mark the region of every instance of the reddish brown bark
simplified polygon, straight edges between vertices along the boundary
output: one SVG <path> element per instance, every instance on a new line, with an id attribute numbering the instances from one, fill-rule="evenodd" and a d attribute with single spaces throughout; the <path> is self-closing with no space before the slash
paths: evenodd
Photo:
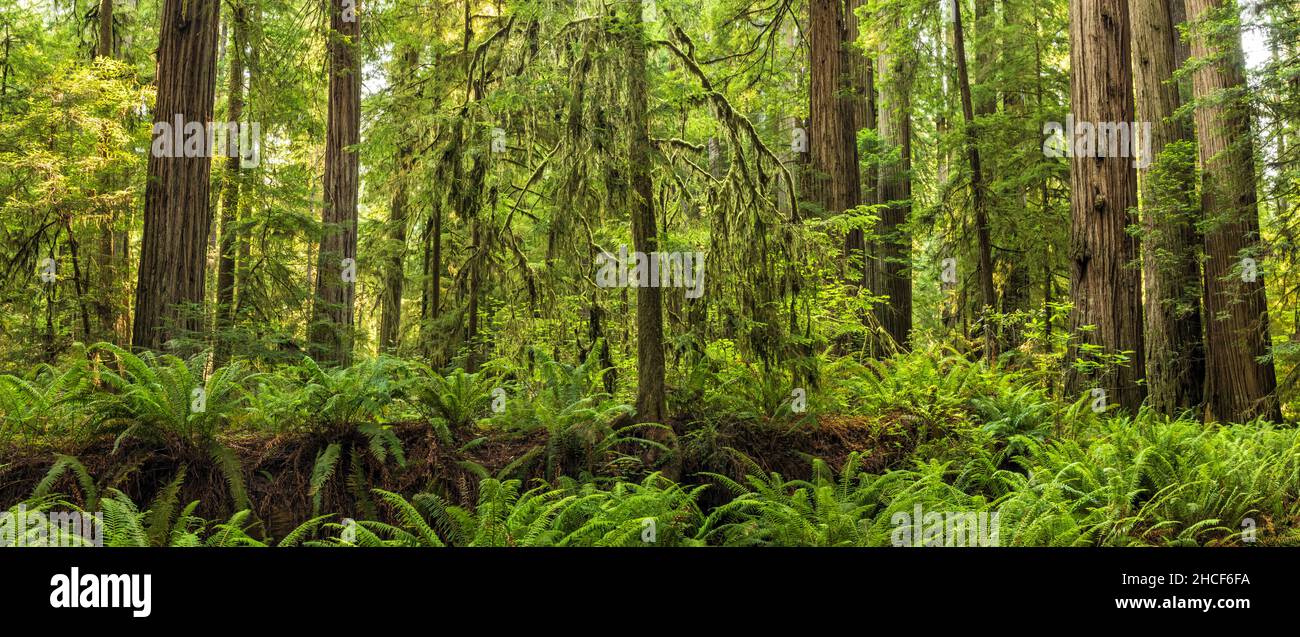
<path id="1" fill-rule="evenodd" d="M 1070 319 L 1073 340 L 1067 361 L 1072 364 L 1079 360 L 1098 367 L 1070 367 L 1066 388 L 1075 395 L 1096 388 L 1105 390 L 1109 401 L 1135 411 L 1143 401 L 1144 351 L 1140 278 L 1134 262 L 1138 255 L 1138 242 L 1125 229 L 1135 221 L 1130 214 L 1137 204 L 1137 182 L 1134 158 L 1123 156 L 1074 157 L 1071 161 L 1071 294 L 1074 305 Z M 1112 124 L 1134 122 L 1130 44 L 1130 26 L 1127 0 L 1070 0 L 1071 82 L 1072 106 L 1076 121 Z M 1127 363 L 1117 365 L 1116 356 L 1127 356 Z M 1096 352 L 1085 349 L 1084 344 L 1095 346 Z"/>
<path id="2" fill-rule="evenodd" d="M 1202 177 L 1202 206 L 1205 216 L 1205 287 L 1207 368 L 1205 394 L 1209 418 L 1237 422 L 1260 416 L 1280 421 L 1275 371 L 1270 354 L 1269 317 L 1263 272 L 1248 281 L 1244 259 L 1259 259 L 1259 222 L 1255 184 L 1255 168 L 1249 107 L 1240 97 L 1221 98 L 1226 92 L 1239 91 L 1245 86 L 1243 56 L 1238 32 L 1224 39 L 1198 31 L 1191 44 L 1192 58 L 1212 60 L 1192 74 L 1192 90 L 1199 103 L 1195 113 Z M 1235 0 L 1187 0 L 1187 13 L 1194 26 L 1216 11 L 1225 9 L 1236 15 L 1237 8 Z"/>
<path id="3" fill-rule="evenodd" d="M 1178 64 L 1176 48 L 1178 34 L 1171 16 L 1170 4 L 1180 4 L 1182 0 L 1130 0 L 1133 51 L 1135 100 L 1139 120 L 1151 123 L 1152 164 L 1141 171 L 1143 234 L 1143 267 L 1146 362 L 1148 404 L 1159 412 L 1174 416 L 1201 403 L 1205 369 L 1200 300 L 1199 236 L 1194 225 L 1199 215 L 1194 162 L 1179 162 L 1175 156 L 1162 156 L 1171 143 L 1192 141 L 1192 133 L 1189 121 L 1175 116 L 1182 102 L 1173 76 Z"/>
<path id="4" fill-rule="evenodd" d="M 809 144 L 812 173 L 809 196 L 830 214 L 839 214 L 861 203 L 861 186 L 856 143 L 855 110 L 847 39 L 848 35 L 843 0 L 811 0 L 809 41 L 811 58 Z M 863 268 L 859 261 L 864 250 L 863 231 L 851 230 L 846 234 L 844 249 L 846 255 L 854 258 L 845 275 L 847 280 L 855 282 L 861 280 Z"/>
<path id="5" fill-rule="evenodd" d="M 148 161 L 142 245 L 136 296 L 132 343 L 137 348 L 160 349 L 164 343 L 178 336 L 197 335 L 203 328 L 203 318 L 198 309 L 204 301 L 205 265 L 210 225 L 209 202 L 211 157 L 159 156 L 152 152 Z M 218 0 L 166 0 L 162 9 L 158 61 L 155 122 L 173 122 L 178 114 L 184 122 L 205 125 L 212 120 L 216 77 L 216 53 L 219 13 Z"/>
<path id="6" fill-rule="evenodd" d="M 356 47 L 359 43 L 359 2 L 354 6 L 351 0 L 334 0 L 331 4 L 331 31 L 328 44 L 330 76 L 324 181 L 323 234 L 319 244 L 314 313 L 310 339 L 314 355 L 323 361 L 346 365 L 351 360 L 354 317 L 355 282 L 346 280 L 344 261 L 356 258 L 357 234 L 358 160 L 354 147 L 359 141 L 360 119 L 360 65 Z"/>
<path id="7" fill-rule="evenodd" d="M 908 52 L 892 51 L 887 43 L 881 43 L 878 56 L 880 77 L 877 82 L 879 93 L 877 125 L 881 143 L 890 155 L 879 168 L 877 195 L 881 204 L 885 204 L 877 226 L 878 244 L 875 251 L 879 259 L 879 288 L 875 293 L 889 297 L 888 302 L 877 305 L 874 309 L 876 319 L 888 336 L 901 348 L 906 349 L 909 345 L 912 322 L 911 253 L 911 235 L 906 226 L 911 213 L 911 66 Z"/>

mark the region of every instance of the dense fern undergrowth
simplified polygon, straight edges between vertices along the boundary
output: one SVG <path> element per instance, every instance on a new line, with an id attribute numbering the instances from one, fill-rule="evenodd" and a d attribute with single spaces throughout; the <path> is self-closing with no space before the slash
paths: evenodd
<path id="1" fill-rule="evenodd" d="M 324 369 L 310 360 L 262 369 L 247 361 L 207 370 L 206 358 L 136 355 L 105 343 L 83 348 L 59 366 L 41 366 L 26 376 L 0 375 L 0 505 L 12 511 L 76 510 L 103 513 L 106 546 L 890 546 L 900 513 L 922 511 L 997 513 L 1002 546 L 1300 545 L 1300 433 L 1293 427 L 1263 422 L 1222 425 L 1141 413 L 1094 413 L 1087 401 L 1060 401 L 1031 373 L 994 369 L 933 348 L 865 364 L 848 357 L 820 357 L 808 377 L 806 410 L 795 408 L 788 374 L 743 364 L 724 343 L 714 345 L 669 391 L 676 419 L 668 423 L 638 423 L 626 396 L 610 395 L 594 358 L 580 365 L 562 364 L 537 353 L 530 368 L 488 365 L 476 373 L 432 369 L 418 362 L 380 356 L 343 369 Z"/>

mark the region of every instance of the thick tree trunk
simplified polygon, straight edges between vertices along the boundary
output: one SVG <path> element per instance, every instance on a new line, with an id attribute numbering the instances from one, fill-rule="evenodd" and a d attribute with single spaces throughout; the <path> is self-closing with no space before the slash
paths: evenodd
<path id="1" fill-rule="evenodd" d="M 402 316 L 401 307 L 404 284 L 403 266 L 406 238 L 406 217 L 408 201 L 407 190 L 403 175 L 398 175 L 390 203 L 389 225 L 391 249 L 395 251 L 387 260 L 384 277 L 385 283 L 382 300 L 379 345 L 382 352 L 395 352 L 400 343 L 400 332 Z M 410 169 L 403 158 L 398 163 L 404 165 L 397 170 L 404 172 Z M 408 148 L 401 152 L 410 152 Z"/>
<path id="2" fill-rule="evenodd" d="M 858 164 L 853 97 L 843 0 L 811 0 L 810 7 L 810 118 L 809 127 L 810 157 L 813 174 L 810 196 L 829 214 L 839 214 L 861 203 L 861 185 Z M 855 284 L 862 279 L 863 266 L 860 261 L 864 250 L 863 231 L 851 229 L 845 237 L 844 254 L 848 263 L 845 279 Z"/>
<path id="3" fill-rule="evenodd" d="M 214 365 L 221 366 L 228 357 L 230 349 L 227 331 L 233 323 L 235 292 L 235 279 L 237 251 L 237 226 L 240 197 L 240 155 L 250 150 L 236 147 L 241 136 L 235 134 L 232 141 L 234 151 L 225 160 L 221 206 L 215 330 Z M 243 116 L 244 102 L 244 46 L 247 40 L 246 17 L 244 5 L 235 2 L 231 10 L 232 21 L 228 86 L 227 122 L 239 124 Z"/>
<path id="4" fill-rule="evenodd" d="M 1143 401 L 1144 353 L 1140 277 L 1133 263 L 1138 254 L 1137 241 L 1125 231 L 1132 220 L 1129 211 L 1137 206 L 1135 161 L 1133 157 L 1076 157 L 1071 160 L 1071 260 L 1072 264 L 1071 293 L 1074 305 L 1071 315 L 1072 345 L 1066 361 L 1070 366 L 1066 389 L 1075 395 L 1098 387 L 1106 392 L 1107 401 L 1135 411 Z M 1128 0 L 1070 0 L 1071 94 L 1076 121 L 1124 126 L 1134 121 Z M 1079 358 L 1094 366 L 1081 369 L 1073 364 Z M 1119 365 L 1113 356 L 1128 356 L 1127 362 Z M 1085 344 L 1098 348 L 1089 352 Z"/>
<path id="5" fill-rule="evenodd" d="M 844 19 L 848 31 L 849 53 L 849 84 L 853 91 L 849 109 L 853 111 L 852 126 L 854 137 L 854 149 L 857 149 L 857 134 L 859 130 L 878 130 L 876 123 L 876 84 L 875 61 L 856 46 L 862 33 L 862 19 L 858 17 L 857 8 L 866 4 L 866 0 L 849 0 L 849 10 Z M 856 235 L 850 234 L 846 245 L 851 252 L 855 248 L 862 251 L 862 287 L 873 292 L 880 289 L 880 244 L 874 240 L 868 245 L 862 231 L 855 231 Z M 864 165 L 860 156 L 855 155 L 862 181 L 860 202 L 869 205 L 878 203 L 879 197 L 876 191 L 880 177 L 875 161 Z"/>
<path id="6" fill-rule="evenodd" d="M 1188 22 L 1188 19 L 1185 0 L 1167 0 L 1171 24 L 1175 27 L 1171 33 L 1174 43 L 1174 59 L 1176 68 L 1181 68 L 1188 60 L 1190 56 L 1190 44 L 1177 29 L 1178 25 L 1182 25 Z M 1179 87 L 1186 88 L 1190 87 L 1187 80 L 1183 80 Z"/>
<path id="7" fill-rule="evenodd" d="M 323 234 L 319 244 L 314 313 L 311 335 L 312 354 L 324 362 L 346 365 L 351 361 L 354 319 L 355 277 L 345 276 L 345 259 L 355 266 L 357 238 L 358 156 L 353 148 L 359 141 L 360 115 L 359 13 L 360 7 L 351 5 L 347 0 L 333 0 L 331 6 L 331 24 L 328 47 L 330 76 L 324 183 Z"/>
<path id="8" fill-rule="evenodd" d="M 95 53 L 96 57 L 113 58 L 113 39 L 114 35 L 113 22 L 114 13 L 113 8 L 113 0 L 99 0 L 97 28 L 98 39 Z"/>
<path id="9" fill-rule="evenodd" d="M 863 130 L 875 131 L 877 127 L 877 111 L 873 62 L 858 45 L 861 34 L 861 21 L 856 10 L 865 5 L 867 0 L 848 0 L 848 8 L 845 15 L 846 43 L 850 92 L 851 129 L 856 137 L 857 132 Z M 861 203 L 872 204 L 876 202 L 877 174 L 874 165 L 862 166 L 861 156 L 855 156 L 862 174 L 860 187 Z M 853 139 L 854 147 L 856 152 L 856 139 Z"/>
<path id="10" fill-rule="evenodd" d="M 911 214 L 911 108 L 910 97 L 912 69 L 906 56 L 890 50 L 887 44 L 882 43 L 878 57 L 881 76 L 877 83 L 879 94 L 878 129 L 881 142 L 891 155 L 879 168 L 878 202 L 885 205 L 878 226 L 880 266 L 880 288 L 877 293 L 888 297 L 888 302 L 877 305 L 874 312 L 877 320 L 889 337 L 902 349 L 908 349 L 912 325 L 911 236 L 905 225 Z"/>
<path id="11" fill-rule="evenodd" d="M 211 158 L 204 153 L 196 157 L 167 157 L 151 152 L 148 162 L 143 235 L 136 296 L 132 343 L 136 348 L 159 349 L 172 338 L 201 333 L 204 319 L 195 309 L 204 303 L 205 263 L 210 225 L 209 204 Z M 212 119 L 215 91 L 219 2 L 215 0 L 166 0 L 162 9 L 158 61 L 155 124 L 173 122 L 178 115 L 184 122 L 205 125 Z"/>
<path id="12" fill-rule="evenodd" d="M 1164 154 L 1169 143 L 1189 143 L 1193 135 L 1188 121 L 1174 116 L 1182 101 L 1173 76 L 1177 66 L 1175 23 L 1171 19 L 1170 5 L 1182 0 L 1130 0 L 1135 98 L 1138 119 L 1151 124 L 1152 165 L 1140 170 L 1144 235 L 1143 265 L 1146 361 L 1149 406 L 1171 417 L 1201 404 L 1205 369 L 1200 300 L 1199 236 L 1194 225 L 1200 213 L 1196 193 L 1195 162 Z"/>
<path id="13" fill-rule="evenodd" d="M 1269 317 L 1263 273 L 1254 275 L 1247 259 L 1260 259 L 1260 239 L 1252 136 L 1249 107 L 1239 96 L 1222 97 L 1245 89 L 1243 53 L 1237 30 L 1224 37 L 1206 34 L 1201 22 L 1223 10 L 1236 18 L 1236 0 L 1187 0 L 1187 12 L 1196 32 L 1190 51 L 1195 59 L 1214 58 L 1192 75 L 1192 90 L 1199 103 L 1195 115 L 1202 175 L 1202 206 L 1205 216 L 1205 296 L 1207 369 L 1205 394 L 1209 417 L 1224 422 L 1239 422 L 1258 416 L 1280 420 L 1274 367 L 1270 355 Z"/>
<path id="14" fill-rule="evenodd" d="M 639 5 L 628 10 L 627 57 L 628 61 L 627 90 L 627 115 L 630 126 L 628 137 L 628 163 L 630 187 L 630 204 L 634 250 L 647 255 L 657 250 L 657 229 L 654 206 L 649 128 L 647 72 L 647 53 Z M 660 288 L 642 284 L 637 290 L 638 382 L 636 404 L 637 416 L 640 421 L 664 423 L 667 417 L 665 390 L 665 369 L 662 297 Z"/>

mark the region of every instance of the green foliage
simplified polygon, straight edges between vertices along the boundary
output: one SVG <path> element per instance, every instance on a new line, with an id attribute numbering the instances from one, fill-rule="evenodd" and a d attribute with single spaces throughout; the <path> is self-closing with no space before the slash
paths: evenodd
<path id="1" fill-rule="evenodd" d="M 499 382 L 485 372 L 469 373 L 457 367 L 444 377 L 425 365 L 416 365 L 420 373 L 417 381 L 412 383 L 410 390 L 411 398 L 443 441 L 449 443 L 452 438 L 452 432 L 464 429 L 486 415 L 487 409 L 493 399 L 491 391 L 499 386 Z"/>
<path id="2" fill-rule="evenodd" d="M 88 508 L 94 509 L 99 499 L 99 488 L 82 463 L 75 457 L 59 454 L 54 464 L 32 492 L 32 498 L 38 500 L 49 496 L 54 485 L 67 471 L 71 470 L 83 492 L 83 496 Z"/>
<path id="3" fill-rule="evenodd" d="M 260 545 L 238 457 L 222 438 L 247 426 L 275 427 L 268 414 L 303 414 L 280 431 L 303 429 L 339 437 L 318 446 L 307 484 L 313 516 L 279 542 L 284 546 L 640 546 L 644 531 L 659 545 L 809 546 L 889 546 L 902 526 L 895 518 L 915 510 L 996 514 L 1003 545 L 1228 545 L 1245 543 L 1252 527 L 1264 542 L 1290 543 L 1292 521 L 1300 514 L 1300 431 L 1260 422 L 1225 426 L 1162 417 L 1146 410 L 1134 415 L 1093 414 L 1086 397 L 1068 404 L 1051 399 L 1034 374 L 992 369 L 951 352 L 924 350 L 864 364 L 843 358 L 815 363 L 810 403 L 826 413 L 857 413 L 863 427 L 881 427 L 915 446 L 906 460 L 871 474 L 856 451 L 837 468 L 814 460 L 810 478 L 791 480 L 762 468 L 727 445 L 728 436 L 759 423 L 795 422 L 794 414 L 757 412 L 765 388 L 739 389 L 750 368 L 713 354 L 699 366 L 706 417 L 684 442 L 685 452 L 713 467 L 741 470 L 741 481 L 715 470 L 679 483 L 656 473 L 629 481 L 643 467 L 637 453 L 658 444 L 641 433 L 659 424 L 615 424 L 631 411 L 604 391 L 595 353 L 580 365 L 566 365 L 538 353 L 534 370 L 493 369 L 472 374 L 455 369 L 444 376 L 391 358 L 360 362 L 349 368 L 328 371 L 308 361 L 264 374 L 246 374 L 239 363 L 213 371 L 204 384 L 198 361 L 133 354 L 106 345 L 87 349 L 105 358 L 63 373 L 43 368 L 37 392 L 60 396 L 40 406 L 55 413 L 59 404 L 95 405 L 86 435 L 129 437 L 178 448 L 182 465 L 142 512 L 122 494 L 97 482 L 77 458 L 61 454 L 31 494 L 32 507 L 63 506 L 55 487 L 75 483 L 85 509 L 105 512 L 105 541 L 116 546 Z M 386 421 L 414 412 L 457 425 L 439 440 L 474 424 L 483 434 L 462 446 L 461 453 L 488 440 L 542 434 L 543 440 L 492 478 L 479 466 L 476 507 L 456 507 L 432 492 L 406 496 L 371 486 L 362 457 L 405 464 L 400 442 Z M 222 523 L 208 523 L 178 501 L 182 483 L 199 461 L 212 464 L 226 480 L 236 513 Z M 321 514 L 327 486 L 341 476 L 362 520 L 348 524 Z M 508 388 L 503 412 L 481 419 L 498 384 Z M 190 388 L 208 388 L 208 411 L 189 414 Z M 527 488 L 516 478 L 536 462 L 548 481 Z M 726 497 L 705 511 L 697 502 L 706 489 L 723 489 Z M 489 379 L 514 376 L 514 384 Z"/>
<path id="4" fill-rule="evenodd" d="M 546 477 L 552 478 L 570 471 L 585 472 L 589 475 L 617 475 L 620 467 L 636 466 L 639 460 L 619 450 L 626 445 L 664 446 L 636 435 L 637 431 L 664 427 L 654 423 L 646 423 L 615 430 L 612 424 L 616 418 L 633 413 L 632 407 L 618 402 L 600 387 L 601 372 L 595 350 L 579 366 L 570 365 L 550 359 L 546 354 L 538 351 L 535 371 L 517 391 L 519 395 L 506 395 L 503 412 L 486 419 L 488 423 L 504 431 L 522 434 L 538 431 L 546 432 L 546 444 L 543 457 Z"/>
<path id="5" fill-rule="evenodd" d="M 312 498 L 314 515 L 319 514 L 322 501 L 322 490 L 335 472 L 339 461 L 342 449 L 340 444 L 332 443 L 319 453 L 314 463 L 310 479 L 310 489 L 309 494 Z"/>
<path id="6" fill-rule="evenodd" d="M 8 374 L 0 375 L 0 424 L 0 438 L 11 436 L 22 436 L 33 443 L 41 436 L 64 433 L 73 417 L 70 413 L 70 400 L 85 391 L 85 385 L 88 381 L 85 358 L 76 360 L 62 369 L 46 364 L 38 365 L 30 378 L 22 378 Z"/>
<path id="7" fill-rule="evenodd" d="M 138 355 L 108 343 L 101 343 L 89 348 L 88 355 L 100 353 L 113 357 L 114 364 L 97 363 L 89 371 L 98 382 L 99 388 L 85 391 L 79 401 L 91 415 L 89 423 L 92 433 L 112 433 L 117 435 L 117 442 L 132 438 L 178 450 L 203 449 L 208 448 L 222 427 L 241 411 L 245 402 L 245 392 L 241 385 L 245 371 L 239 363 L 217 369 L 204 379 L 203 369 L 207 357 L 197 356 L 186 361 L 171 355 L 160 356 L 147 352 Z"/>
<path id="8" fill-rule="evenodd" d="M 707 512 L 697 502 L 706 487 L 675 483 L 656 473 L 639 482 L 560 479 L 524 491 L 520 480 L 481 479 L 474 508 L 451 505 L 438 495 L 423 492 L 410 499 L 382 489 L 370 490 L 377 508 L 357 523 L 326 522 L 330 516 L 315 516 L 282 539 L 279 545 L 346 546 L 886 546 L 897 544 L 900 530 L 919 532 L 920 521 L 905 521 L 914 511 L 997 514 L 998 543 L 1005 546 L 1235 545 L 1254 540 L 1245 533 L 1257 527 L 1260 542 L 1290 542 L 1287 530 L 1300 511 L 1300 431 L 1261 423 L 1208 427 L 1192 421 L 1164 419 L 1145 411 L 1137 416 L 1097 419 L 1069 438 L 1053 434 L 1052 419 L 1074 408 L 1036 399 L 1037 393 L 1027 389 L 996 399 L 975 399 L 976 409 L 987 420 L 980 428 L 963 430 L 960 442 L 945 447 L 944 461 L 913 455 L 914 466 L 873 473 L 862 470 L 863 457 L 852 453 L 838 470 L 814 460 L 811 479 L 790 480 L 752 464 L 744 481 L 713 473 L 707 476 L 732 496 Z M 192 515 L 197 502 L 177 513 L 176 497 L 186 472 L 182 469 L 143 512 L 115 489 L 99 502 L 105 517 L 105 542 L 113 546 L 260 546 L 266 543 L 251 536 L 247 510 L 213 526 Z M 50 508 L 63 501 L 49 492 L 61 473 L 72 470 L 85 491 L 94 494 L 94 483 L 74 459 L 64 457 L 32 496 L 31 506 Z M 313 496 L 337 468 L 341 448 L 329 445 L 319 454 L 312 478 Z"/>
<path id="9" fill-rule="evenodd" d="M 404 361 L 391 357 L 381 356 L 341 368 L 325 368 L 309 357 L 304 357 L 295 365 L 285 365 L 257 378 L 251 400 L 251 422 L 254 426 L 275 431 L 293 431 L 338 432 L 357 425 L 386 423 L 394 413 L 394 408 L 412 383 L 412 366 Z"/>
<path id="10" fill-rule="evenodd" d="M 375 490 L 396 512 L 399 526 L 362 522 L 363 526 L 387 538 L 385 545 L 420 546 L 442 546 L 445 542 L 454 546 L 483 547 L 546 546 L 689 546 L 702 544 L 693 537 L 703 516 L 695 502 L 703 487 L 688 489 L 652 474 L 639 483 L 619 483 L 606 490 L 594 484 L 563 479 L 554 487 L 543 485 L 521 493 L 519 481 L 482 480 L 477 506 L 471 510 L 449 505 L 433 494 L 418 494 L 410 503 L 400 496 Z"/>

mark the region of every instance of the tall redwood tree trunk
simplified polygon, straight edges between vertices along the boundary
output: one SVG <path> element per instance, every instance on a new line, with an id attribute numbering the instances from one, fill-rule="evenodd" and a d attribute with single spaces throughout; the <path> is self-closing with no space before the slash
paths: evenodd
<path id="1" fill-rule="evenodd" d="M 863 130 L 878 131 L 874 60 L 859 45 L 863 21 L 856 11 L 866 4 L 866 0 L 849 0 L 845 18 L 850 94 L 851 128 L 854 132 L 854 148 L 856 152 L 856 132 Z M 873 241 L 868 245 L 862 232 L 856 232 L 858 236 L 850 235 L 846 240 L 846 246 L 849 250 L 858 249 L 864 252 L 863 257 L 861 277 L 862 286 L 873 293 L 880 288 L 879 277 L 880 266 L 877 243 Z M 877 203 L 878 171 L 874 162 L 863 162 L 861 155 L 855 155 L 861 180 L 859 201 L 863 204 L 872 205 Z"/>
<path id="2" fill-rule="evenodd" d="M 875 293 L 888 296 L 888 301 L 875 306 L 876 319 L 889 337 L 902 349 L 908 349 L 912 324 L 911 235 L 906 226 L 911 213 L 911 103 L 910 99 L 912 66 L 908 57 L 913 53 L 893 51 L 885 41 L 881 43 L 878 56 L 880 77 L 876 80 L 879 93 L 877 125 L 881 142 L 890 155 L 879 168 L 877 193 L 880 203 L 885 205 L 878 224 L 879 288 Z"/>
<path id="3" fill-rule="evenodd" d="M 1205 293 L 1207 370 L 1205 395 L 1209 417 L 1219 420 L 1237 422 L 1260 416 L 1280 421 L 1274 364 L 1268 356 L 1270 352 L 1269 317 L 1263 272 L 1251 277 L 1247 259 L 1255 259 L 1258 270 L 1260 232 L 1255 185 L 1255 167 L 1249 106 L 1239 97 L 1222 98 L 1223 94 L 1245 89 L 1244 64 L 1239 32 L 1235 30 L 1225 37 L 1207 34 L 1201 22 L 1223 10 L 1236 18 L 1236 0 L 1187 0 L 1187 12 L 1195 33 L 1190 52 L 1195 59 L 1212 58 L 1210 63 L 1198 68 L 1192 76 L 1193 93 L 1199 102 L 1195 115 L 1202 175 L 1202 205 L 1205 216 Z"/>
<path id="4" fill-rule="evenodd" d="M 205 265 L 210 225 L 209 204 L 211 158 L 204 153 L 196 157 L 163 157 L 151 152 L 148 162 L 142 245 L 136 295 L 132 343 L 135 348 L 160 349 L 166 341 L 179 336 L 196 335 L 203 329 L 203 317 L 198 309 L 204 301 Z M 173 123 L 178 114 L 184 122 L 205 125 L 212 120 L 215 91 L 219 4 L 218 0 L 166 0 L 162 9 L 157 74 L 157 98 L 154 112 L 155 126 L 162 122 Z"/>
<path id="5" fill-rule="evenodd" d="M 812 174 L 810 196 L 830 214 L 839 214 L 861 203 L 861 187 L 856 142 L 855 116 L 849 58 L 844 0 L 810 0 L 810 108 L 809 137 Z M 849 263 L 845 275 L 846 280 L 856 284 L 863 276 L 862 254 L 864 249 L 863 231 L 850 229 L 845 238 L 844 251 Z"/>
<path id="6" fill-rule="evenodd" d="M 1137 183 L 1134 157 L 1081 157 L 1071 159 L 1071 294 L 1074 305 L 1071 315 L 1072 342 L 1067 364 L 1082 359 L 1099 367 L 1071 367 L 1067 377 L 1067 390 L 1076 395 L 1097 387 L 1106 391 L 1108 401 L 1135 411 L 1143 401 L 1144 351 L 1140 276 L 1134 262 L 1138 255 L 1138 242 L 1125 230 L 1134 220 L 1129 212 L 1137 206 Z M 1113 124 L 1134 122 L 1128 0 L 1070 0 L 1071 82 L 1072 106 L 1076 121 Z M 1125 364 L 1115 364 L 1118 354 L 1129 357 Z M 1087 351 L 1085 344 L 1094 346 L 1098 351 Z"/>
<path id="7" fill-rule="evenodd" d="M 355 265 L 357 241 L 358 159 L 354 146 L 359 142 L 360 112 L 359 15 L 360 6 L 344 0 L 331 0 L 331 23 L 328 47 L 330 76 L 324 181 L 323 234 L 319 244 L 314 313 L 310 339 L 314 356 L 326 362 L 347 365 L 351 361 L 354 319 L 355 277 L 348 281 L 345 259 Z"/>
<path id="8" fill-rule="evenodd" d="M 1138 119 L 1151 124 L 1152 165 L 1140 170 L 1144 235 L 1143 266 L 1146 361 L 1149 406 L 1171 417 L 1201 404 L 1205 369 L 1200 300 L 1199 236 L 1194 225 L 1201 209 L 1196 196 L 1196 163 L 1166 150 L 1174 143 L 1189 144 L 1193 138 L 1189 121 L 1174 115 L 1181 104 L 1178 85 L 1172 80 L 1178 65 L 1176 46 L 1179 37 L 1171 16 L 1171 4 L 1181 4 L 1182 0 L 1130 0 L 1135 98 Z"/>
<path id="9" fill-rule="evenodd" d="M 221 365 L 228 358 L 230 347 L 226 332 L 233 323 L 234 313 L 238 242 L 236 227 L 240 202 L 240 155 L 251 150 L 237 147 L 241 135 L 228 136 L 228 141 L 237 152 L 233 152 L 225 159 L 221 203 L 215 332 L 215 365 Z M 228 87 L 227 122 L 240 123 L 243 116 L 244 104 L 244 48 L 247 41 L 247 25 L 245 9 L 242 3 L 236 2 L 231 9 L 232 22 Z M 250 135 L 249 142 L 256 143 Z"/>

